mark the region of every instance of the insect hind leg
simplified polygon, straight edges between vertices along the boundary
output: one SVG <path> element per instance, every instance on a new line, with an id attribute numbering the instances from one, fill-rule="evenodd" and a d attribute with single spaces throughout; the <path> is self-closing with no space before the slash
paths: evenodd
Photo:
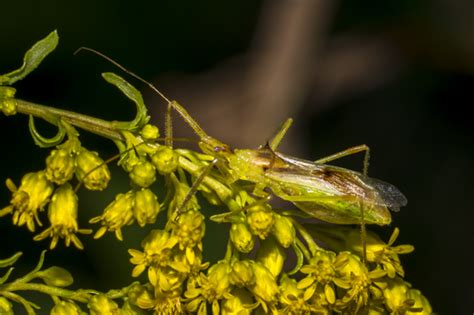
<path id="1" fill-rule="evenodd" d="M 364 156 L 363 173 L 366 177 L 367 176 L 369 163 L 370 153 L 370 149 L 367 145 L 363 144 L 358 146 L 352 147 L 342 151 L 323 158 L 316 160 L 315 163 L 320 164 L 324 164 L 334 160 L 340 159 L 340 158 L 355 154 L 360 152 L 364 152 Z"/>
<path id="2" fill-rule="evenodd" d="M 269 142 L 268 144 L 272 151 L 275 151 L 279 145 L 281 141 L 286 134 L 288 130 L 291 126 L 293 122 L 293 118 L 288 118 L 281 126 L 275 135 Z"/>

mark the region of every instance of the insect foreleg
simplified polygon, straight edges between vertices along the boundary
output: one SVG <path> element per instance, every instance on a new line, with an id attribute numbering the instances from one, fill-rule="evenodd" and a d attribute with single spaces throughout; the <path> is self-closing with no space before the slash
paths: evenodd
<path id="1" fill-rule="evenodd" d="M 288 118 L 281 126 L 280 128 L 272 139 L 269 143 L 271 150 L 275 151 L 279 145 L 281 141 L 286 134 L 288 130 L 291 126 L 293 122 L 293 120 L 292 118 Z"/>

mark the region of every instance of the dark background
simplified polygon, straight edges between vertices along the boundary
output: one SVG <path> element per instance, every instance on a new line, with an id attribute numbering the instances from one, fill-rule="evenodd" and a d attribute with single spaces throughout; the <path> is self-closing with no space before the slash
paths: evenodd
<path id="1" fill-rule="evenodd" d="M 397 244 L 410 243 L 416 247 L 415 253 L 402 257 L 408 281 L 431 301 L 434 311 L 440 314 L 469 314 L 474 312 L 472 207 L 474 146 L 471 108 L 474 102 L 474 6 L 471 1 L 313 1 L 244 1 L 229 3 L 214 1 L 128 1 L 9 1 L 1 4 L 0 55 L 0 72 L 5 73 L 19 66 L 24 52 L 36 41 L 57 28 L 61 37 L 59 47 L 35 72 L 15 85 L 19 98 L 72 110 L 108 119 L 131 119 L 134 106 L 99 77 L 102 71 L 119 71 L 98 57 L 86 53 L 72 56 L 79 46 L 92 47 L 108 54 L 145 78 L 155 81 L 170 97 L 180 100 L 211 134 L 237 147 L 255 147 L 266 140 L 286 116 L 294 116 L 295 123 L 286 140 L 282 152 L 312 160 L 364 142 L 372 148 L 370 174 L 396 185 L 408 196 L 409 205 L 393 215 L 392 227 L 379 230 L 386 241 L 395 225 L 402 230 Z M 111 234 L 97 241 L 82 236 L 86 249 L 83 253 L 61 245 L 47 256 L 46 265 L 58 264 L 75 274 L 77 287 L 91 287 L 101 290 L 123 286 L 130 282 L 131 267 L 126 248 L 137 248 L 146 231 L 132 228 L 125 230 L 125 242 L 116 242 Z M 26 117 L 0 117 L 1 160 L 0 179 L 11 177 L 17 184 L 23 174 L 43 168 L 47 150 L 36 148 L 28 132 Z M 27 229 L 12 227 L 8 216 L 0 219 L 1 258 L 21 249 L 25 254 L 18 264 L 18 275 L 33 266 L 41 250 L 48 246 L 48 242 L 35 243 Z M 113 186 L 104 193 L 81 193 L 81 226 L 87 226 L 88 218 L 96 216 L 117 192 L 127 190 L 127 179 L 117 175 Z M 106 157 L 116 154 L 112 144 L 83 132 L 82 143 Z M 162 101 L 144 89 L 155 122 L 163 126 Z M 362 157 L 349 157 L 336 164 L 360 170 Z M 4 186 L 0 191 L 1 206 L 8 205 L 9 193 Z M 207 259 L 214 261 L 220 258 L 224 249 L 217 247 L 215 253 L 208 253 Z M 208 234 L 225 233 L 222 227 L 209 227 Z M 41 125 L 46 135 L 55 131 Z M 179 128 L 185 124 L 177 118 L 174 123 Z M 186 129 L 179 134 L 190 136 L 190 129 Z"/>

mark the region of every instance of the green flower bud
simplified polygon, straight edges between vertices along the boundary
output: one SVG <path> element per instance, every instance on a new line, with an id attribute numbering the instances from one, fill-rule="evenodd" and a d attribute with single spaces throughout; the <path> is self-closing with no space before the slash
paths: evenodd
<path id="1" fill-rule="evenodd" d="M 120 315 L 120 310 L 117 304 L 112 300 L 108 298 L 103 294 L 93 296 L 89 301 L 88 306 L 91 315 Z"/>
<path id="2" fill-rule="evenodd" d="M 256 260 L 266 267 L 273 275 L 276 279 L 281 272 L 286 258 L 285 250 L 284 250 L 273 237 L 269 237 L 261 242 L 261 245 L 257 252 L 257 258 Z"/>
<path id="3" fill-rule="evenodd" d="M 246 260 L 238 261 L 232 264 L 232 270 L 230 274 L 230 282 L 235 285 L 239 287 L 245 287 L 251 285 L 255 283 L 255 277 L 250 261 Z"/>
<path id="4" fill-rule="evenodd" d="M 204 236 L 205 232 L 204 216 L 198 211 L 191 210 L 183 213 L 180 215 L 173 229 L 173 235 L 177 237 L 180 245 L 180 249 L 191 248 L 199 244 Z"/>
<path id="5" fill-rule="evenodd" d="M 255 244 L 253 235 L 248 228 L 247 224 L 243 223 L 235 223 L 231 225 L 230 234 L 230 238 L 232 242 L 237 249 L 239 251 L 243 253 L 249 253 L 253 249 Z"/>
<path id="6" fill-rule="evenodd" d="M 178 155 L 170 148 L 166 146 L 160 146 L 157 150 L 151 157 L 152 162 L 155 166 L 159 173 L 163 175 L 169 174 L 175 171 L 178 166 Z"/>
<path id="7" fill-rule="evenodd" d="M 275 221 L 272 228 L 272 233 L 283 248 L 287 248 L 292 245 L 295 239 L 296 234 L 295 229 L 292 222 L 288 217 L 275 214 Z"/>
<path id="8" fill-rule="evenodd" d="M 145 188 L 140 190 L 135 193 L 135 200 L 133 208 L 133 213 L 139 225 L 142 227 L 147 224 L 155 223 L 160 210 L 160 206 L 157 200 L 156 195 L 149 189 Z"/>
<path id="9" fill-rule="evenodd" d="M 2 111 L 6 116 L 10 116 L 16 114 L 17 112 L 17 103 L 16 99 L 12 98 L 7 98 L 5 99 L 0 99 L 0 108 Z"/>
<path id="10" fill-rule="evenodd" d="M 53 150 L 47 158 L 46 161 L 46 176 L 50 181 L 55 183 L 61 185 L 68 181 L 73 177 L 74 173 L 75 163 L 74 158 L 67 150 L 63 149 Z"/>
<path id="11" fill-rule="evenodd" d="M 110 171 L 104 161 L 99 157 L 97 152 L 93 152 L 82 148 L 76 158 L 76 169 L 75 171 L 77 179 L 84 184 L 85 187 L 90 190 L 102 190 L 106 188 L 111 177 Z"/>
<path id="12" fill-rule="evenodd" d="M 29 173 L 23 176 L 20 187 L 18 189 L 10 179 L 7 179 L 6 184 L 8 188 L 12 193 L 11 205 L 2 210 L 1 211 L 2 215 L 13 212 L 13 224 L 20 226 L 26 224 L 30 231 L 34 232 L 35 228 L 35 222 L 41 226 L 38 216 L 38 211 L 42 210 L 49 200 L 54 188 L 51 182 L 48 181 L 43 170 L 39 172 Z"/>
<path id="13" fill-rule="evenodd" d="M 278 286 L 272 273 L 264 266 L 257 262 L 253 262 L 252 267 L 256 281 L 254 285 L 250 286 L 249 288 L 254 295 L 264 301 L 268 303 L 273 303 L 277 300 L 277 296 L 279 292 Z"/>
<path id="14" fill-rule="evenodd" d="M 128 291 L 128 300 L 132 305 L 136 305 L 142 309 L 149 309 L 153 307 L 155 303 L 154 297 L 152 292 L 143 285 L 139 284 L 134 284 Z"/>
<path id="15" fill-rule="evenodd" d="M 55 305 L 51 310 L 50 315 L 78 315 L 82 313 L 80 309 L 75 303 L 71 302 L 63 301 L 61 301 Z"/>
<path id="16" fill-rule="evenodd" d="M 270 232 L 274 222 L 273 212 L 269 206 L 261 205 L 251 207 L 248 211 L 247 216 L 247 221 L 253 234 L 258 236 L 261 239 L 265 239 Z"/>
<path id="17" fill-rule="evenodd" d="M 16 89 L 11 87 L 5 86 L 0 86 L 0 99 L 8 98 L 12 98 L 15 96 L 16 90 Z"/>
<path id="18" fill-rule="evenodd" d="M 114 231 L 116 236 L 118 240 L 123 240 L 121 229 L 124 226 L 132 224 L 134 219 L 132 210 L 134 203 L 134 193 L 130 191 L 125 194 L 118 194 L 113 202 L 108 205 L 101 216 L 93 218 L 88 222 L 93 223 L 102 222 L 102 227 L 98 230 L 94 236 L 95 239 L 100 238 L 107 230 Z"/>
<path id="19" fill-rule="evenodd" d="M 230 280 L 229 275 L 231 271 L 231 268 L 228 262 L 224 261 L 220 261 L 209 268 L 208 273 L 208 277 L 209 283 L 215 292 L 216 296 L 223 296 L 229 291 L 230 287 Z"/>
<path id="20" fill-rule="evenodd" d="M 131 172 L 129 174 L 130 178 L 134 183 L 140 187 L 144 187 L 145 188 L 153 184 L 156 179 L 156 171 L 154 165 L 149 162 L 145 161 L 141 161 L 134 165 Z"/>
<path id="21" fill-rule="evenodd" d="M 224 300 L 223 304 L 222 302 L 221 313 L 223 315 L 248 315 L 252 314 L 252 309 L 253 309 L 252 305 L 254 301 L 251 294 L 247 290 L 239 288 L 235 288 L 237 289 L 232 290 L 230 298 Z"/>
<path id="22" fill-rule="evenodd" d="M 149 124 L 146 124 L 142 129 L 140 132 L 141 136 L 146 140 L 154 140 L 158 138 L 159 136 L 159 130 L 157 126 Z"/>
<path id="23" fill-rule="evenodd" d="M 0 295 L 0 314 L 5 315 L 14 315 L 13 309 L 12 305 L 9 300 L 4 297 L 1 297 Z"/>

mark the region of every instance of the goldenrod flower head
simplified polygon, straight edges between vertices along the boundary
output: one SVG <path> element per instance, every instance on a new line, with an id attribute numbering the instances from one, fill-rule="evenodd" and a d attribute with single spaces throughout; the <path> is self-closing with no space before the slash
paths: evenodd
<path id="1" fill-rule="evenodd" d="M 292 222 L 288 217 L 277 214 L 274 214 L 275 221 L 272 227 L 272 233 L 276 238 L 282 247 L 287 248 L 292 245 L 294 241 L 296 236 L 296 232 L 294 226 Z"/>
<path id="2" fill-rule="evenodd" d="M 252 311 L 255 307 L 253 299 L 251 294 L 246 290 L 242 288 L 236 288 L 231 291 L 231 297 L 227 298 L 222 302 L 221 309 L 221 315 L 248 315 L 252 314 Z"/>
<path id="3" fill-rule="evenodd" d="M 107 166 L 104 162 L 99 156 L 97 152 L 93 152 L 88 150 L 82 147 L 79 151 L 75 161 L 76 165 L 75 173 L 78 180 L 83 183 L 86 188 L 90 190 L 98 190 L 100 191 L 106 188 L 110 180 L 111 176 L 110 172 Z"/>
<path id="4" fill-rule="evenodd" d="M 82 313 L 80 309 L 75 303 L 66 301 L 60 301 L 59 303 L 55 304 L 55 305 L 51 310 L 50 315 L 79 315 Z"/>
<path id="5" fill-rule="evenodd" d="M 247 217 L 247 222 L 253 234 L 258 236 L 261 239 L 265 239 L 270 232 L 274 222 L 273 212 L 269 206 L 265 205 L 257 205 L 252 207 L 248 210 Z"/>
<path id="6" fill-rule="evenodd" d="M 147 224 L 151 224 L 156 222 L 156 219 L 160 211 L 160 205 L 158 202 L 157 197 L 151 190 L 147 188 L 143 188 L 135 193 L 135 198 L 133 208 L 133 213 L 135 218 L 140 226 L 142 227 Z"/>
<path id="7" fill-rule="evenodd" d="M 120 310 L 118 306 L 113 300 L 109 299 L 106 295 L 102 294 L 98 294 L 90 298 L 88 305 L 89 310 L 91 315 L 120 315 Z"/>
<path id="8" fill-rule="evenodd" d="M 205 312 L 206 307 L 206 303 L 211 304 L 214 315 L 220 313 L 220 308 L 219 301 L 224 298 L 231 298 L 230 289 L 231 289 L 229 277 L 230 269 L 229 263 L 225 261 L 220 261 L 211 267 L 208 271 L 208 275 L 200 274 L 195 281 L 188 282 L 188 287 L 184 294 L 188 303 L 186 305 L 187 312 L 198 312 L 198 314 L 203 314 L 200 312 Z"/>
<path id="9" fill-rule="evenodd" d="M 28 228 L 33 233 L 35 229 L 35 221 L 40 226 L 42 225 L 38 217 L 38 211 L 42 210 L 49 200 L 54 188 L 52 183 L 47 180 L 44 171 L 38 171 L 40 172 L 28 173 L 23 176 L 20 187 L 18 189 L 15 185 L 9 178 L 6 182 L 7 187 L 12 193 L 11 205 L 5 208 L 0 211 L 0 216 L 13 212 L 13 224 L 20 226 L 26 224 Z"/>
<path id="10" fill-rule="evenodd" d="M 169 174 L 175 171 L 178 166 L 178 156 L 172 149 L 167 146 L 160 146 L 157 150 L 151 157 L 152 162 L 156 168 L 159 173 L 163 175 Z"/>
<path id="11" fill-rule="evenodd" d="M 205 233 L 205 229 L 204 216 L 198 211 L 190 210 L 179 215 L 178 220 L 171 222 L 172 226 L 173 235 L 178 238 L 179 246 L 180 249 L 183 250 L 187 248 L 192 248 L 201 244 L 201 241 Z"/>
<path id="12" fill-rule="evenodd" d="M 305 290 L 305 298 L 312 297 L 317 300 L 319 305 L 331 305 L 335 303 L 336 299 L 336 294 L 334 289 L 333 282 L 337 281 L 336 274 L 336 270 L 334 265 L 336 260 L 336 254 L 332 252 L 320 249 L 314 252 L 307 266 L 305 265 L 299 270 L 303 273 L 308 275 L 297 283 L 297 288 Z"/>
<path id="13" fill-rule="evenodd" d="M 394 314 L 431 314 L 431 306 L 424 296 L 417 290 L 411 289 L 411 285 L 398 276 L 392 279 L 388 278 L 381 286 L 383 286 L 383 292 L 387 309 Z"/>
<path id="14" fill-rule="evenodd" d="M 156 170 L 152 163 L 145 160 L 141 160 L 136 164 L 133 167 L 129 175 L 133 183 L 140 187 L 144 188 L 148 187 L 154 183 L 156 179 Z"/>
<path id="15" fill-rule="evenodd" d="M 261 245 L 257 252 L 257 258 L 256 260 L 266 267 L 272 274 L 276 279 L 281 272 L 283 268 L 286 257 L 285 251 L 273 237 L 269 237 L 262 241 L 261 240 Z"/>
<path id="16" fill-rule="evenodd" d="M 159 136 L 159 130 L 157 126 L 149 124 L 147 124 L 141 129 L 140 133 L 144 140 L 154 140 L 158 138 Z"/>
<path id="17" fill-rule="evenodd" d="M 142 309 L 149 309 L 153 308 L 155 304 L 153 291 L 155 290 L 149 285 L 144 285 L 136 283 L 130 287 L 127 293 L 129 301 L 134 305 L 136 305 Z"/>
<path id="18" fill-rule="evenodd" d="M 105 231 L 114 231 L 117 239 L 119 240 L 123 240 L 121 229 L 124 226 L 132 224 L 134 219 L 133 214 L 134 196 L 134 192 L 130 191 L 124 194 L 118 194 L 113 202 L 106 207 L 102 215 L 91 219 L 89 222 L 94 223 L 101 222 L 102 227 L 98 230 L 94 236 L 95 239 L 99 238 L 104 235 Z"/>
<path id="19" fill-rule="evenodd" d="M 4 297 L 1 297 L 0 295 L 0 314 L 10 315 L 14 315 L 13 308 L 13 307 L 9 300 Z"/>
<path id="20" fill-rule="evenodd" d="M 131 256 L 130 262 L 136 265 L 132 272 L 132 276 L 135 277 L 139 276 L 148 266 L 163 267 L 170 265 L 171 261 L 171 249 L 178 243 L 178 239 L 165 231 L 156 229 L 151 231 L 146 238 L 142 241 L 141 245 L 144 249 L 144 253 L 134 249 L 129 249 L 128 251 Z"/>
<path id="21" fill-rule="evenodd" d="M 407 293 L 407 298 L 415 302 L 414 303 L 412 307 L 412 310 L 410 310 L 405 314 L 410 315 L 414 314 L 423 315 L 428 315 L 432 314 L 432 309 L 430 304 L 427 298 L 424 296 L 422 294 L 419 290 L 413 289 L 409 289 Z M 415 312 L 413 311 L 415 308 L 418 309 L 422 308 L 422 312 Z"/>
<path id="22" fill-rule="evenodd" d="M 120 309 L 120 315 L 144 315 L 147 313 L 138 307 L 132 304 L 131 304 L 129 300 L 125 300 L 121 308 Z"/>
<path id="23" fill-rule="evenodd" d="M 309 299 L 313 296 L 305 294 L 305 291 L 299 288 L 296 280 L 288 277 L 286 274 L 283 274 L 280 281 L 280 290 L 279 303 L 283 306 L 280 312 L 284 314 L 325 314 L 329 312 L 320 305 L 315 303 L 310 303 L 313 302 Z"/>
<path id="24" fill-rule="evenodd" d="M 182 285 L 187 276 L 173 269 L 172 266 L 166 267 L 153 267 L 153 266 L 148 269 L 148 277 L 149 281 L 155 288 L 155 296 L 157 292 L 161 292 L 161 294 L 180 296 L 182 289 Z"/>
<path id="25" fill-rule="evenodd" d="M 75 160 L 72 154 L 66 149 L 60 149 L 56 150 L 53 150 L 47 158 L 46 161 L 46 176 L 50 181 L 55 183 L 61 185 L 72 179 L 74 174 L 75 164 Z"/>
<path id="26" fill-rule="evenodd" d="M 253 250 L 255 244 L 254 237 L 246 223 L 238 222 L 232 224 L 230 230 L 230 238 L 233 244 L 237 250 L 243 253 L 248 253 Z"/>
<path id="27" fill-rule="evenodd" d="M 279 290 L 278 286 L 272 273 L 265 266 L 258 262 L 254 262 L 251 264 L 255 278 L 255 283 L 248 288 L 254 295 L 258 299 L 265 311 L 267 311 L 268 305 L 273 305 L 277 301 Z"/>
<path id="28" fill-rule="evenodd" d="M 54 249 L 59 238 L 64 238 L 66 246 L 69 246 L 71 241 L 79 249 L 83 249 L 83 245 L 75 233 L 80 232 L 78 233 L 88 234 L 93 231 L 89 230 L 79 229 L 77 221 L 78 199 L 73 189 L 70 184 L 67 183 L 57 188 L 51 199 L 48 210 L 48 216 L 51 226 L 41 233 L 33 238 L 36 240 L 41 240 L 49 236 L 53 238 L 50 245 L 50 249 Z"/>
<path id="29" fill-rule="evenodd" d="M 238 260 L 233 262 L 231 266 L 232 270 L 229 277 L 231 284 L 235 285 L 239 287 L 246 287 L 254 284 L 256 280 L 250 260 Z"/>

